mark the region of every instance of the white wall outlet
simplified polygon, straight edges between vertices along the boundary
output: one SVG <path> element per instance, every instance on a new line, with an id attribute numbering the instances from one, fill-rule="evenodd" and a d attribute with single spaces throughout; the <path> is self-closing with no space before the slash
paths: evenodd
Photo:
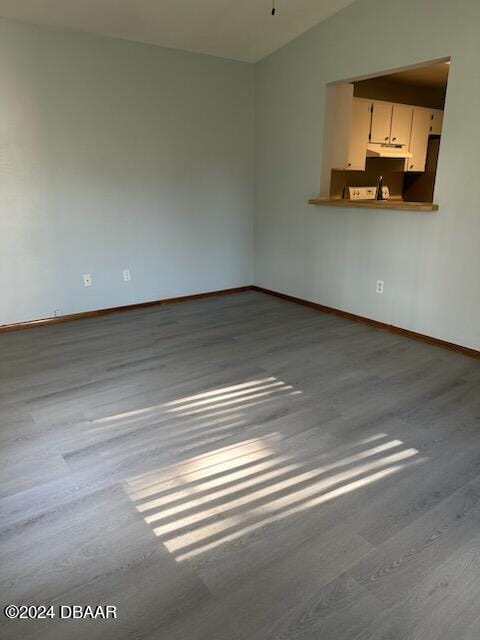
<path id="1" fill-rule="evenodd" d="M 89 287 L 92 286 L 92 279 L 91 274 L 83 274 L 83 282 L 85 287 Z"/>
<path id="2" fill-rule="evenodd" d="M 124 269 L 123 272 L 123 279 L 125 282 L 129 282 L 131 280 L 131 276 L 130 269 Z"/>
<path id="3" fill-rule="evenodd" d="M 379 294 L 383 294 L 384 292 L 384 281 L 382 280 L 377 280 L 376 287 L 376 293 Z"/>

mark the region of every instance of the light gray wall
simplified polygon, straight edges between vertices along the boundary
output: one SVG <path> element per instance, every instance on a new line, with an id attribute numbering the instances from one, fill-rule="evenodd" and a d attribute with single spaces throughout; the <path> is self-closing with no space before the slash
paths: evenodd
<path id="1" fill-rule="evenodd" d="M 475 0 L 361 0 L 255 66 L 77 33 L 0 21 L 0 324 L 52 316 L 55 309 L 68 313 L 247 284 L 252 281 L 252 195 L 255 182 L 255 281 L 261 285 L 468 346 L 480 349 L 480 199 L 478 192 L 480 85 L 477 27 L 480 21 L 480 4 Z M 305 204 L 319 189 L 325 83 L 452 55 L 452 61 L 436 195 L 441 210 L 436 214 L 319 208 Z M 254 71 L 256 99 L 255 111 L 256 170 L 253 176 Z M 83 288 L 81 274 L 92 273 L 95 286 Z M 385 279 L 385 295 L 375 295 L 375 280 Z M 120 271 L 129 266 L 133 282 L 124 285 Z"/>
<path id="2" fill-rule="evenodd" d="M 254 76 L 252 65 L 56 29 L 41 28 L 1 20 L 0 25 L 0 324 L 50 317 L 56 308 L 69 313 L 249 284 L 252 280 L 253 154 Z M 92 273 L 94 287 L 83 288 L 82 273 Z M 131 268 L 132 283 L 122 283 L 122 268 Z"/>
<path id="3" fill-rule="evenodd" d="M 480 193 L 478 189 L 480 154 L 480 49 L 479 45 L 480 3 L 476 0 L 360 0 L 256 65 L 256 172 L 255 235 L 256 281 L 259 285 L 477 349 L 480 349 Z M 435 199 L 441 207 L 438 214 L 314 207 L 305 203 L 309 198 L 318 196 L 326 83 L 440 58 L 451 55 L 452 59 Z M 375 293 L 376 279 L 386 280 L 384 296 Z"/>

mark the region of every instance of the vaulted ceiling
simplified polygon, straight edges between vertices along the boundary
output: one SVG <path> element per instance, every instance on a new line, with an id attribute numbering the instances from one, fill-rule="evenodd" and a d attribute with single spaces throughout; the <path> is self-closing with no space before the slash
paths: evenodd
<path id="1" fill-rule="evenodd" d="M 255 62 L 279 48 L 316 24 L 350 4 L 355 0 L 275 0 L 276 16 L 271 16 L 272 0 L 0 0 L 0 16 L 46 25 L 66 27 L 88 32 L 197 52 L 249 62 Z"/>

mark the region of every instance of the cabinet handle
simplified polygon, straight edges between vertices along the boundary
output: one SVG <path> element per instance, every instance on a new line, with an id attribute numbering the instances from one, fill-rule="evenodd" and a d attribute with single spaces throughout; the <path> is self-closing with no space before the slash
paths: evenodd
<path id="1" fill-rule="evenodd" d="M 348 163 L 347 167 L 348 165 L 350 168 L 351 164 L 352 163 Z"/>
<path id="2" fill-rule="evenodd" d="M 394 141 L 398 138 L 394 137 L 393 136 L 392 141 Z"/>
<path id="3" fill-rule="evenodd" d="M 385 141 L 388 141 L 389 137 L 387 137 L 389 136 L 385 137 Z"/>
<path id="4" fill-rule="evenodd" d="M 413 169 L 414 168 L 414 164 L 411 164 L 410 167 L 410 169 Z"/>

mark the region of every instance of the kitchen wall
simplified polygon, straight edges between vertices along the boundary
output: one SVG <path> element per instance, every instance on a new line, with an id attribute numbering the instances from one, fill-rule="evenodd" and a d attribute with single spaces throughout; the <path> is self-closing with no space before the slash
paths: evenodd
<path id="1" fill-rule="evenodd" d="M 480 350 L 480 192 L 476 190 L 479 142 L 480 90 L 478 32 L 480 5 L 477 0 L 401 0 L 360 0 L 313 29 L 256 65 L 256 168 L 255 231 L 256 283 L 262 286 Z M 307 205 L 307 199 L 318 196 L 323 131 L 325 84 L 446 57 L 452 55 L 435 195 L 441 209 L 436 213 L 329 208 Z M 375 294 L 376 279 L 385 280 L 385 294 Z"/>
<path id="2" fill-rule="evenodd" d="M 252 259 L 254 71 L 252 65 L 62 30 L 43 28 L 0 20 L 0 325 L 52 316 L 56 309 L 63 314 L 249 284 L 252 280 Z M 92 273 L 93 287 L 85 288 L 81 280 L 84 273 Z M 131 283 L 122 282 L 122 269 L 131 269 Z"/>

